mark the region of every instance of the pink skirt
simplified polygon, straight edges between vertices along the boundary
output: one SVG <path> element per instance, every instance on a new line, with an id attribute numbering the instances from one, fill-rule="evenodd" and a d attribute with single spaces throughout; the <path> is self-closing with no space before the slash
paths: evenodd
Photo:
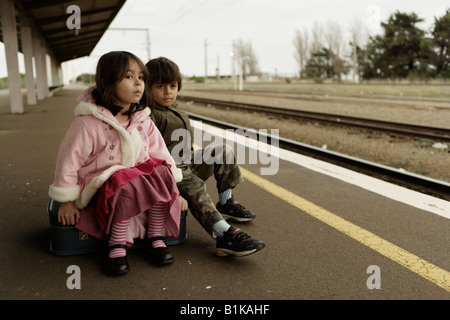
<path id="1" fill-rule="evenodd" d="M 168 164 L 163 160 L 152 158 L 147 161 L 131 168 L 122 169 L 114 173 L 104 184 L 85 208 L 80 211 L 80 221 L 75 225 L 78 229 L 100 239 L 108 240 L 112 224 L 132 218 L 127 234 L 127 244 L 132 246 L 134 238 L 144 239 L 147 235 L 147 210 L 159 202 L 167 202 L 169 206 L 164 228 L 164 237 L 177 238 L 179 234 L 180 212 L 180 205 L 176 183 Z"/>

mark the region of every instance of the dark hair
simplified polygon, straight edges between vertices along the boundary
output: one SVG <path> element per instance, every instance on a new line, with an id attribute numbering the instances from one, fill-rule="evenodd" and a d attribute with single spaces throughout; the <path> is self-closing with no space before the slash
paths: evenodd
<path id="1" fill-rule="evenodd" d="M 163 57 L 152 59 L 146 63 L 146 67 L 148 68 L 149 76 L 148 86 L 151 88 L 154 83 L 171 83 L 177 80 L 178 84 L 178 91 L 180 91 L 182 87 L 182 77 L 178 65 L 170 59 Z"/>
<path id="2" fill-rule="evenodd" d="M 102 56 L 98 61 L 95 79 L 96 84 L 96 88 L 93 92 L 93 94 L 97 104 L 107 108 L 115 117 L 121 110 L 123 108 L 117 105 L 117 98 L 115 92 L 115 85 L 123 79 L 126 75 L 130 61 L 135 61 L 141 69 L 143 73 L 145 83 L 147 83 L 149 77 L 147 69 L 141 60 L 135 55 L 129 52 L 123 51 L 112 51 Z M 151 95 L 148 89 L 146 87 L 142 97 L 138 103 L 132 103 L 129 110 L 125 114 L 131 114 L 137 111 L 145 109 L 149 104 L 151 100 Z"/>

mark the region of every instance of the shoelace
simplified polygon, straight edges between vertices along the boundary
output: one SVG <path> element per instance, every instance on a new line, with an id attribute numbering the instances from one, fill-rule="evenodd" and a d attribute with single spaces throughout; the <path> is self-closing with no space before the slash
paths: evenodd
<path id="1" fill-rule="evenodd" d="M 232 204 L 237 208 L 240 209 L 247 209 L 245 207 L 236 201 Z"/>
<path id="2" fill-rule="evenodd" d="M 245 240 L 251 238 L 251 236 L 250 236 L 244 232 L 239 229 L 237 229 L 233 232 L 235 235 L 235 237 L 240 238 L 238 239 Z"/>

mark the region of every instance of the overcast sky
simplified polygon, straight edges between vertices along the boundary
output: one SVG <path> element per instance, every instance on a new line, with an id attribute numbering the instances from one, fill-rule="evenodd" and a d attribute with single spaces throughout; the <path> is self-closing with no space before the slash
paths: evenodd
<path id="1" fill-rule="evenodd" d="M 314 0 L 310 1 L 292 0 L 173 0 L 169 1 L 153 0 L 127 0 L 125 4 L 110 26 L 119 30 L 107 31 L 92 53 L 90 58 L 81 58 L 65 64 L 63 71 L 68 75 L 74 77 L 83 72 L 94 73 L 96 64 L 101 55 L 112 50 L 127 50 L 136 54 L 146 63 L 149 50 L 151 58 L 165 56 L 173 60 L 180 66 L 182 73 L 188 76 L 203 76 L 205 72 L 205 40 L 206 44 L 208 75 L 214 75 L 218 67 L 221 74 L 230 74 L 232 42 L 239 39 L 251 42 L 261 71 L 273 74 L 276 72 L 280 75 L 295 75 L 298 68 L 295 60 L 293 39 L 297 30 L 306 28 L 310 29 L 315 22 L 324 25 L 329 21 L 333 21 L 340 25 L 347 43 L 350 39 L 348 30 L 356 18 L 373 34 L 379 32 L 379 21 L 386 21 L 389 16 L 397 10 L 408 13 L 415 12 L 426 21 L 420 26 L 428 30 L 435 18 L 443 16 L 450 5 L 448 0 L 413 1 L 409 0 Z M 0 63 L 4 56 L 4 49 L 0 48 Z M 148 51 L 147 29 L 149 33 L 150 43 Z M 0 77 L 4 75 L 4 70 L 0 70 Z M 123 30 L 125 29 L 145 29 L 143 30 Z"/>

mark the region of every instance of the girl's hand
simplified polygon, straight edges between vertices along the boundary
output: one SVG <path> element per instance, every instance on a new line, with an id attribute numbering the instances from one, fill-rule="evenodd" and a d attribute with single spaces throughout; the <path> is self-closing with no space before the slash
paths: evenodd
<path id="1" fill-rule="evenodd" d="M 58 222 L 62 224 L 63 225 L 73 225 L 79 221 L 80 217 L 80 213 L 78 209 L 72 202 L 64 202 L 66 203 L 62 203 L 58 211 Z"/>
<path id="2" fill-rule="evenodd" d="M 180 198 L 181 211 L 186 211 L 188 208 L 188 204 L 186 200 L 180 195 L 179 199 Z"/>

